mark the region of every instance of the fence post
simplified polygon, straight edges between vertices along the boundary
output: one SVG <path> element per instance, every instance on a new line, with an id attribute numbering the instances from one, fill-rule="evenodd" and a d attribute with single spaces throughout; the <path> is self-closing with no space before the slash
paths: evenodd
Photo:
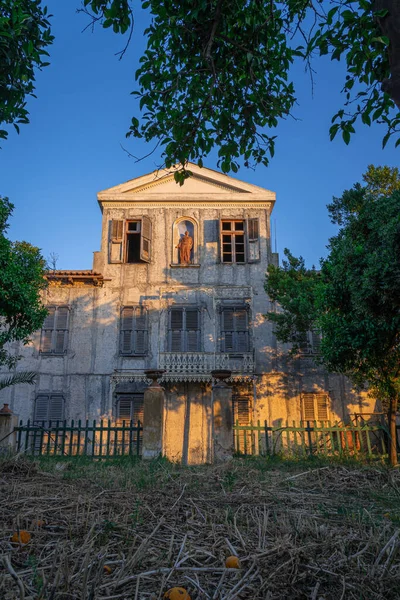
<path id="1" fill-rule="evenodd" d="M 16 447 L 16 433 L 14 430 L 18 423 L 18 416 L 13 414 L 13 413 L 9 408 L 9 404 L 4 404 L 3 408 L 0 411 L 0 454 L 6 454 L 15 451 Z"/>

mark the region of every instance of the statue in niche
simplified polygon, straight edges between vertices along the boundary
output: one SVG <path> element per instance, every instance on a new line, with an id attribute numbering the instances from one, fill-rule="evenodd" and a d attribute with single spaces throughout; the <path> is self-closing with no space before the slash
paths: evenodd
<path id="1" fill-rule="evenodd" d="M 190 236 L 188 231 L 185 231 L 185 235 L 181 237 L 177 246 L 179 252 L 180 264 L 191 264 L 191 251 L 193 247 L 193 238 Z"/>

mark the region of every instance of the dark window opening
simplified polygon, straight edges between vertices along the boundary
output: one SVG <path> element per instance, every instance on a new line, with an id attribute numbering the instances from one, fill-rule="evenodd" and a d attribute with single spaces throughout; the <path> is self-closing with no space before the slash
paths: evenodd
<path id="1" fill-rule="evenodd" d="M 126 263 L 136 263 L 141 262 L 140 253 L 140 233 L 131 233 L 127 232 L 127 256 Z"/>

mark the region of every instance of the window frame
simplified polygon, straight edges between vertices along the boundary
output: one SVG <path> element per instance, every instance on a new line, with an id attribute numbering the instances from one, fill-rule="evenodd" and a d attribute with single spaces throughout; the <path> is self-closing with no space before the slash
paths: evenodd
<path id="1" fill-rule="evenodd" d="M 45 307 L 49 312 L 54 309 L 53 322 L 53 327 L 46 326 L 46 321 L 49 317 L 49 313 L 46 317 L 41 329 L 39 352 L 41 355 L 48 356 L 64 356 L 68 350 L 69 340 L 70 315 L 71 310 L 69 305 L 61 304 L 63 305 L 49 305 Z M 58 327 L 60 317 L 59 316 L 60 309 L 66 309 L 66 327 Z M 59 342 L 58 338 L 59 332 L 63 332 L 63 349 L 59 350 L 57 347 Z M 49 342 L 46 338 L 46 332 L 51 332 L 50 344 L 48 349 L 46 346 Z"/>
<path id="2" fill-rule="evenodd" d="M 245 219 L 220 219 L 220 234 L 221 256 L 221 262 L 224 264 L 246 264 L 247 260 L 246 235 L 246 228 Z M 236 259 L 236 246 L 235 237 L 240 235 L 243 236 L 243 261 L 238 262 Z M 231 238 L 230 244 L 231 246 L 231 252 L 226 254 L 231 254 L 232 261 L 224 260 L 224 244 L 227 242 L 224 242 L 223 236 L 228 236 L 228 234 Z M 224 230 L 223 227 L 224 223 L 230 223 L 231 225 L 237 223 L 243 223 L 243 230 L 236 230 L 236 227 L 232 228 L 232 226 L 230 230 Z"/>
<path id="3" fill-rule="evenodd" d="M 320 421 L 325 422 L 330 420 L 331 401 L 330 396 L 328 392 L 301 392 L 301 412 L 303 421 Z M 313 418 L 307 418 L 311 402 L 313 406 Z M 321 406 L 321 400 L 325 399 L 325 406 Z M 306 406 L 306 402 L 309 402 L 308 406 Z"/>
<path id="4" fill-rule="evenodd" d="M 108 256 L 108 260 L 110 264 L 145 264 L 151 262 L 152 254 L 152 221 L 146 214 L 136 218 L 116 219 L 110 219 L 109 223 Z M 128 261 L 128 235 L 137 235 L 139 238 L 139 260 L 135 261 Z M 129 223 L 138 223 L 139 227 L 138 231 L 129 230 Z"/>
<path id="5" fill-rule="evenodd" d="M 38 392 L 35 397 L 34 406 L 33 420 L 34 424 L 37 423 L 42 423 L 59 422 L 65 420 L 65 408 L 66 404 L 64 395 L 60 393 Z M 51 413 L 50 406 L 50 401 L 61 400 L 62 406 L 62 410 L 61 408 L 62 417 L 58 419 L 50 419 L 48 418 Z M 39 399 L 47 397 L 47 416 L 45 419 L 37 417 L 37 404 Z"/>
<path id="6" fill-rule="evenodd" d="M 251 319 L 250 308 L 247 304 L 235 303 L 237 304 L 228 305 L 228 304 L 220 306 L 220 352 L 232 355 L 242 356 L 244 354 L 252 351 L 251 328 Z M 237 318 L 235 318 L 235 313 L 240 311 L 245 313 L 246 317 L 246 329 L 237 328 Z M 225 328 L 225 320 L 224 313 L 228 311 L 233 311 L 233 322 L 232 320 L 233 328 L 231 329 Z M 240 348 L 239 342 L 240 340 L 239 334 L 244 331 L 246 340 L 246 350 Z M 232 334 L 232 349 L 226 349 L 227 344 L 226 341 L 226 333 Z"/>
<path id="7" fill-rule="evenodd" d="M 149 351 L 149 325 L 148 310 L 147 306 L 141 305 L 129 305 L 121 307 L 120 312 L 119 344 L 119 356 L 136 357 L 140 357 L 147 356 Z M 124 317 L 124 311 L 131 309 L 133 311 L 132 318 L 132 328 L 124 328 L 124 320 L 128 317 Z M 144 340 L 143 344 L 144 350 L 143 352 L 136 351 L 138 334 L 139 330 L 144 332 Z M 123 352 L 124 340 L 124 332 L 127 332 L 130 331 L 130 352 Z M 137 319 L 136 310 L 144 311 L 144 327 L 137 327 Z"/>
<path id="8" fill-rule="evenodd" d="M 258 217 L 236 218 L 220 218 L 219 222 L 220 234 L 219 238 L 220 250 L 220 260 L 221 264 L 236 264 L 240 265 L 260 262 L 260 218 Z M 240 262 L 236 260 L 237 249 L 234 237 L 239 235 L 243 235 L 243 252 L 244 260 Z M 243 223 L 243 229 L 237 229 L 231 226 L 229 230 L 223 228 L 224 223 Z M 225 252 L 224 245 L 229 243 L 231 247 L 231 252 Z M 224 260 L 224 254 L 230 254 L 233 260 Z M 224 242 L 224 235 L 232 237 L 230 242 Z"/>
<path id="9" fill-rule="evenodd" d="M 167 344 L 168 352 L 184 353 L 189 352 L 197 353 L 202 351 L 202 334 L 201 311 L 200 307 L 197 305 L 190 305 L 186 306 L 170 306 L 168 312 L 168 327 Z M 187 311 L 197 311 L 197 328 L 187 328 Z M 172 326 L 172 315 L 173 311 L 182 311 L 182 326 L 180 329 Z M 173 331 L 180 331 L 180 349 L 172 349 L 174 344 L 173 337 Z M 188 334 L 196 331 L 196 350 L 189 349 L 191 343 L 189 339 Z"/>
<path id="10" fill-rule="evenodd" d="M 123 392 L 116 394 L 115 407 L 115 415 L 117 420 L 122 421 L 132 421 L 134 425 L 136 425 L 139 420 L 143 427 L 144 401 L 144 393 L 137 392 L 131 393 L 127 393 Z M 121 408 L 121 401 L 125 401 L 130 403 L 130 414 L 129 418 L 126 416 L 121 415 L 120 406 Z M 139 414 L 138 418 L 134 418 L 135 411 Z M 138 401 L 138 406 L 135 407 L 135 401 Z"/>

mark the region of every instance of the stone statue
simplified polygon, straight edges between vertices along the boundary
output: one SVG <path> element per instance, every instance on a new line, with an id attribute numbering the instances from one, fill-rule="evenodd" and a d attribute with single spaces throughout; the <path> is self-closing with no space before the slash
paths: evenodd
<path id="1" fill-rule="evenodd" d="M 191 251 L 193 247 L 193 238 L 190 236 L 188 231 L 185 231 L 184 236 L 180 238 L 178 245 L 175 247 L 179 249 L 180 264 L 190 264 L 191 260 Z"/>

